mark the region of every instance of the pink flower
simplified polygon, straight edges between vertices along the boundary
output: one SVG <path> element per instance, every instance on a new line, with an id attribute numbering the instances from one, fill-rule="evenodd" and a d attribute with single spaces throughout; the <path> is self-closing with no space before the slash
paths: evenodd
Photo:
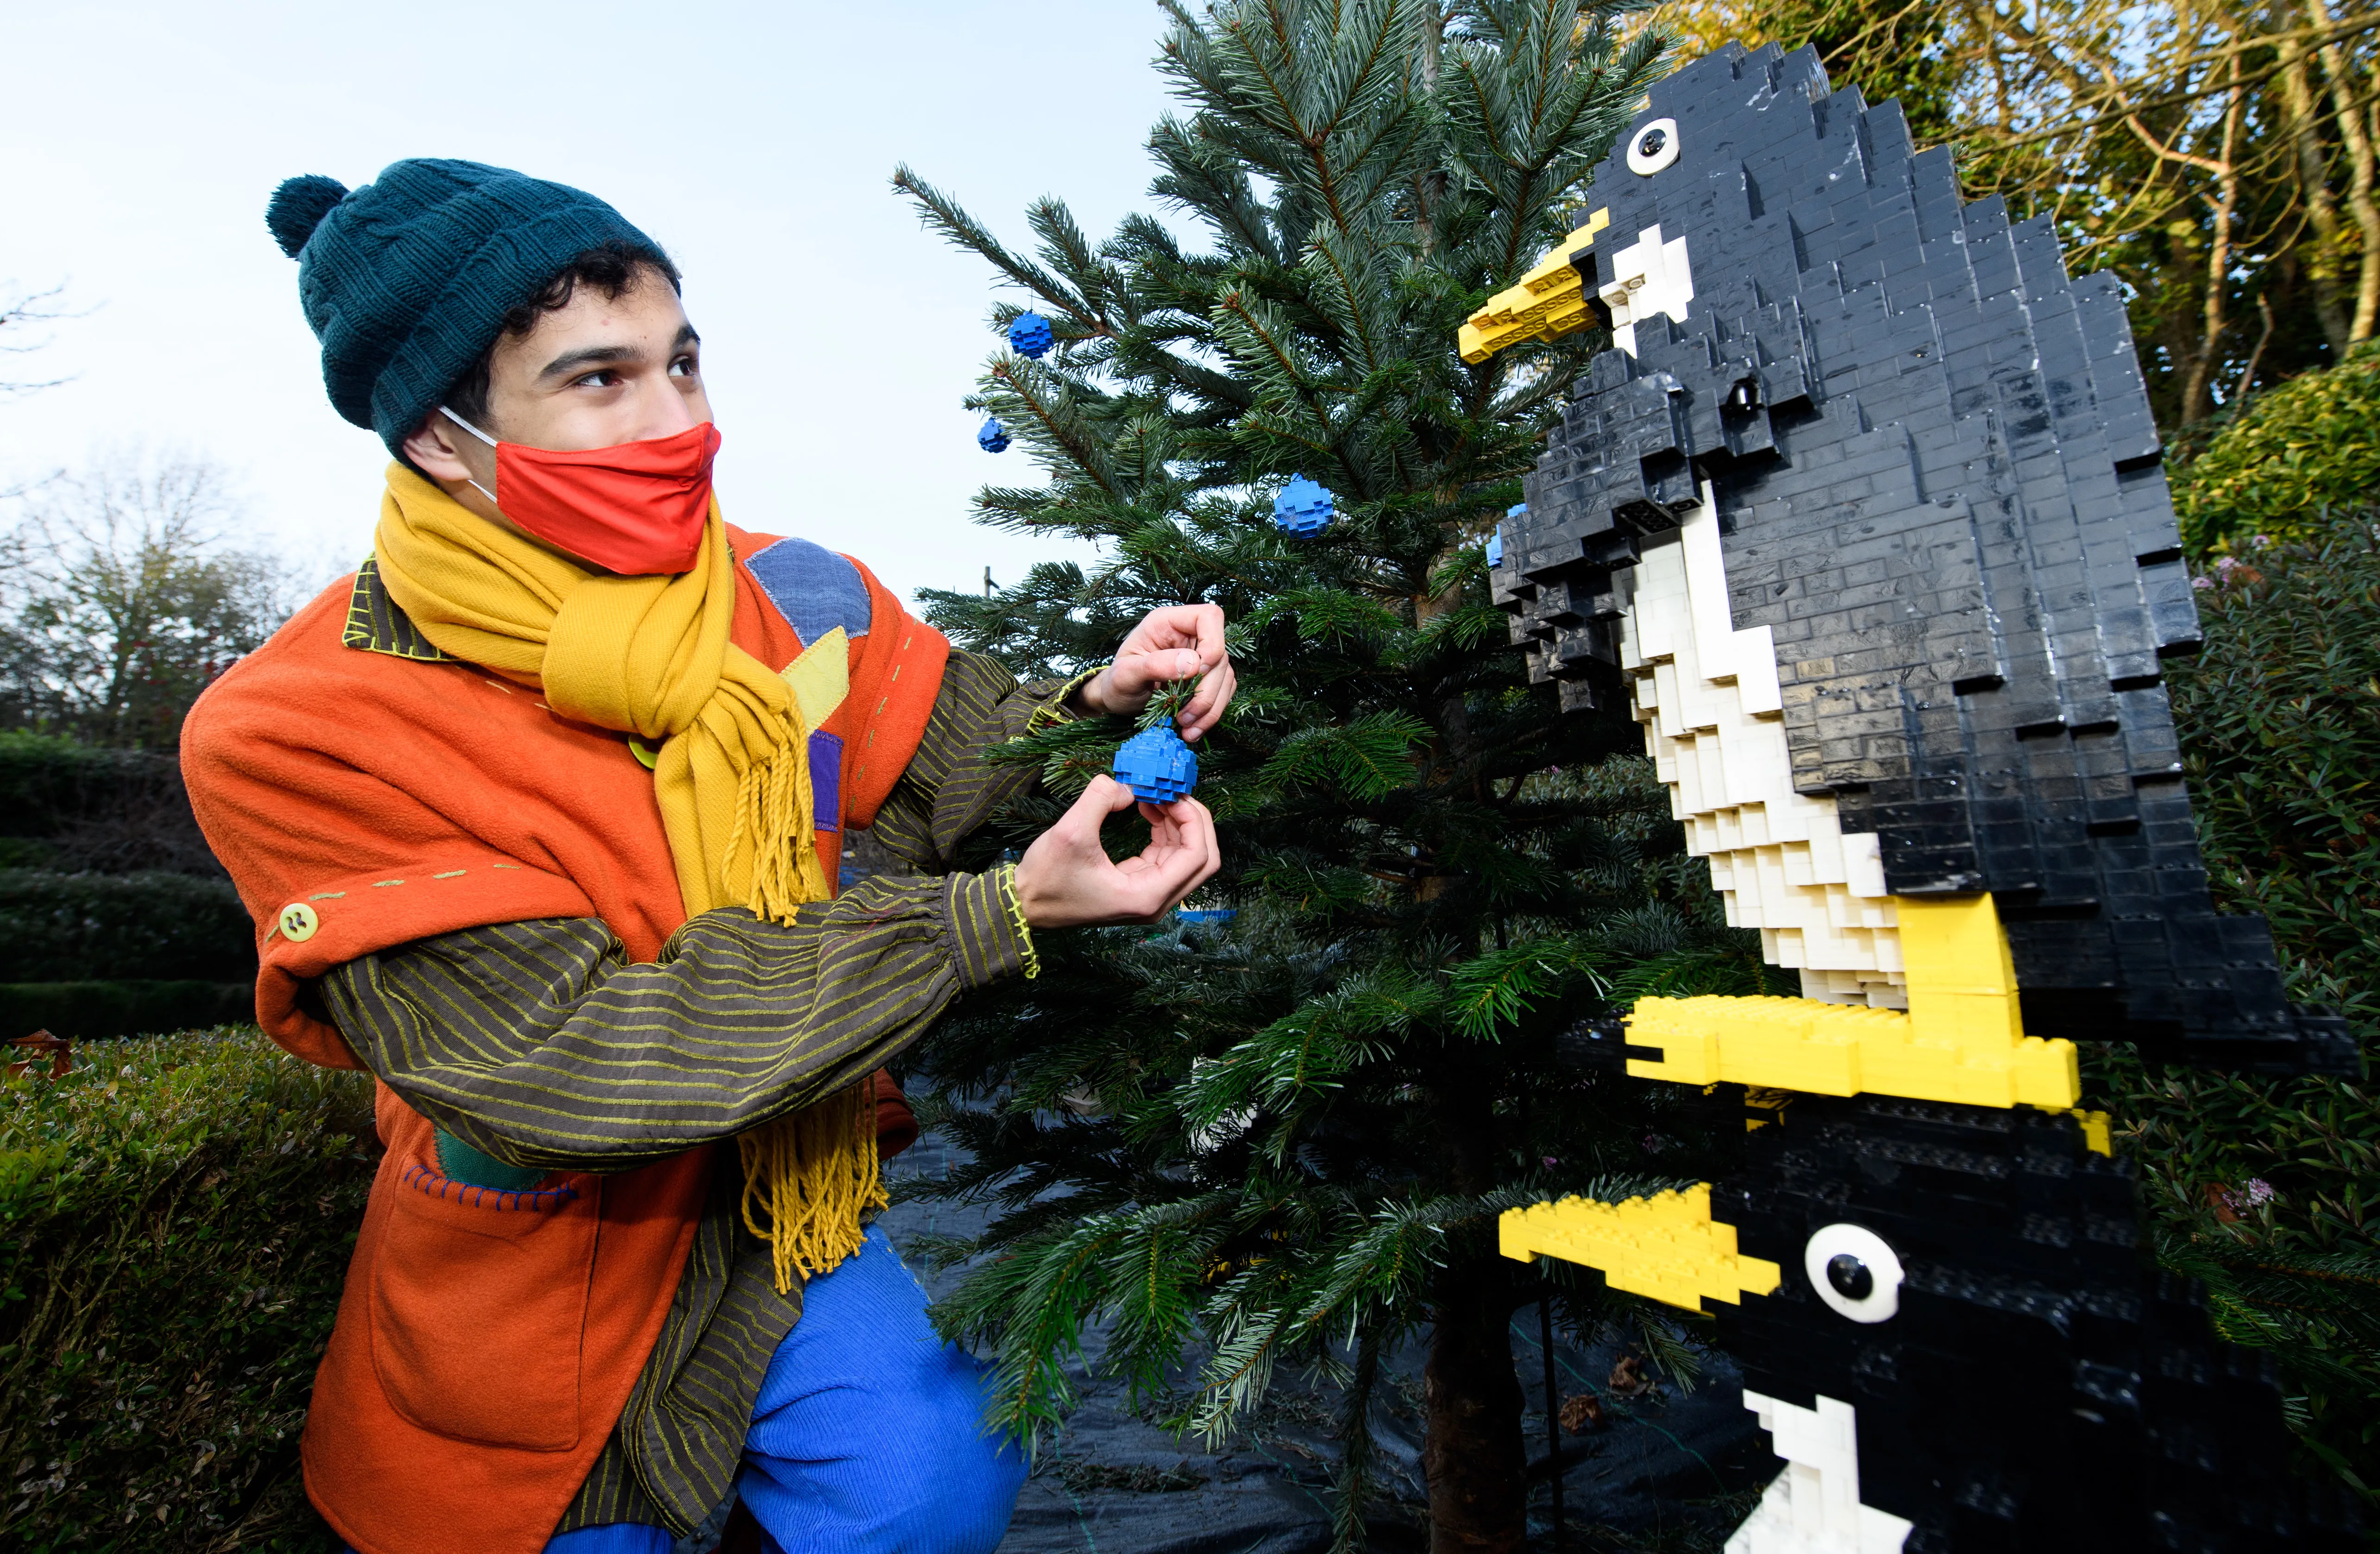
<path id="1" fill-rule="evenodd" d="M 2213 578 L 2202 576 L 2192 579 L 2192 588 L 2200 589 L 2208 589 L 2216 587 Z"/>

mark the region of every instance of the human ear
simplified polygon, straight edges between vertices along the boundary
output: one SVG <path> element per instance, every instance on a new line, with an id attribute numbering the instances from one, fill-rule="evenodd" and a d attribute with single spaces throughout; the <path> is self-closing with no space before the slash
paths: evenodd
<path id="1" fill-rule="evenodd" d="M 457 450 L 462 434 L 439 410 L 432 410 L 407 439 L 402 446 L 406 456 L 414 466 L 433 480 L 452 484 L 470 482 L 475 473 Z"/>

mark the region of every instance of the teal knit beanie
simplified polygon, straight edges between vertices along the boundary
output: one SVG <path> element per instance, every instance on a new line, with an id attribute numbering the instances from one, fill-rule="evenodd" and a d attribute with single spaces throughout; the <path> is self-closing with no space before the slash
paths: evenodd
<path id="1" fill-rule="evenodd" d="M 333 405 L 350 422 L 375 430 L 393 454 L 496 337 L 507 310 L 534 297 L 584 251 L 614 243 L 667 269 L 662 250 L 607 203 L 583 191 L 484 164 L 456 160 L 412 159 L 389 165 L 375 182 L 352 192 L 328 176 L 289 178 L 273 194 L 266 223 L 284 251 L 299 261 L 300 302 L 322 346 L 323 380 Z"/>

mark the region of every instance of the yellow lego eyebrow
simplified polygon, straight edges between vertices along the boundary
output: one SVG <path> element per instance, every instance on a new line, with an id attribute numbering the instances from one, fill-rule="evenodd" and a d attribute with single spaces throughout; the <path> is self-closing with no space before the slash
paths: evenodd
<path id="1" fill-rule="evenodd" d="M 1549 340 L 1597 322 L 1574 259 L 1591 247 L 1595 234 L 1609 225 L 1609 208 L 1594 212 L 1585 225 L 1573 232 L 1511 287 L 1496 295 L 1463 323 L 1458 339 L 1463 360 L 1475 364 L 1486 361 L 1497 351 L 1525 339 Z"/>

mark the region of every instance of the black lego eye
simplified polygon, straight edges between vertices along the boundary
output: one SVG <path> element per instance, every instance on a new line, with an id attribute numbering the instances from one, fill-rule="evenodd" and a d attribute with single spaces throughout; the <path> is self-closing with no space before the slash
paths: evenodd
<path id="1" fill-rule="evenodd" d="M 1822 1227 L 1805 1244 L 1803 1269 L 1813 1292 L 1835 1313 L 1852 1321 L 1870 1325 L 1888 1321 L 1897 1316 L 1903 1272 L 1898 1255 L 1883 1237 L 1865 1226 L 1841 1222 Z"/>
<path id="2" fill-rule="evenodd" d="M 1679 158 L 1681 145 L 1677 123 L 1673 118 L 1662 118 L 1641 127 L 1628 143 L 1626 161 L 1630 170 L 1639 176 L 1650 176 L 1674 164 Z"/>

